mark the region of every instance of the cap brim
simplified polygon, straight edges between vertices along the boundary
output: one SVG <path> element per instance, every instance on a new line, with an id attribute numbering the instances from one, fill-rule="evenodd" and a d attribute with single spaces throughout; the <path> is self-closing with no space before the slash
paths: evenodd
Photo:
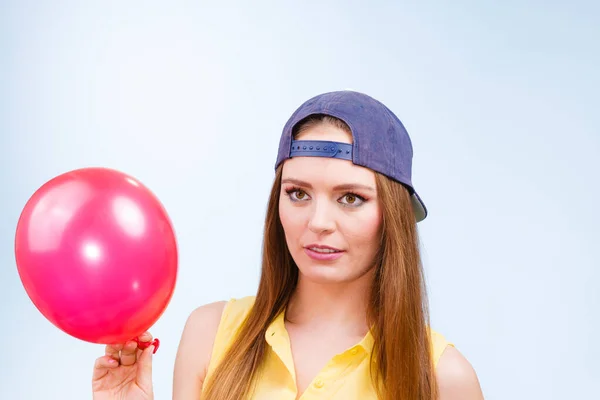
<path id="1" fill-rule="evenodd" d="M 423 202 L 420 198 L 416 192 L 414 192 L 411 196 L 411 200 L 415 217 L 417 222 L 421 222 L 422 221 L 426 218 L 428 213 L 426 208 Z"/>

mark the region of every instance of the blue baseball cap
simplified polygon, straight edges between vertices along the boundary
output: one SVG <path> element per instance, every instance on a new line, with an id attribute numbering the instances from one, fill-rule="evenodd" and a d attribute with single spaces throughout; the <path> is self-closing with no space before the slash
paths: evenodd
<path id="1" fill-rule="evenodd" d="M 353 164 L 365 167 L 382 174 L 404 185 L 411 195 L 413 209 L 417 222 L 424 220 L 428 213 L 425 205 L 417 193 L 412 182 L 412 167 L 413 151 L 411 139 L 402 123 L 396 115 L 382 103 L 365 94 L 354 91 L 345 90 L 320 94 L 306 101 L 294 112 L 285 125 L 280 140 L 275 169 L 284 161 L 289 158 L 302 156 L 338 158 L 351 161 Z M 346 123 L 351 129 L 353 140 L 352 144 L 329 141 L 294 140 L 293 135 L 294 127 L 301 121 L 314 114 L 323 114 L 338 118 Z"/>

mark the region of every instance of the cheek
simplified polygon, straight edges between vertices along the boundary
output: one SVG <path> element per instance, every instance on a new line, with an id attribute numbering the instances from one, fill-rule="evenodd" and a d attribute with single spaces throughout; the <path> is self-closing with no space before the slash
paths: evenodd
<path id="1" fill-rule="evenodd" d="M 382 219 L 378 207 L 375 207 L 371 210 L 367 210 L 354 218 L 347 219 L 343 228 L 345 235 L 348 239 L 350 245 L 355 249 L 359 249 L 363 252 L 369 249 L 368 253 L 370 254 L 372 249 L 376 249 L 379 245 L 380 234 Z"/>
<path id="2" fill-rule="evenodd" d="M 279 215 L 285 234 L 288 238 L 299 235 L 302 230 L 305 223 L 303 213 L 296 208 L 292 206 L 283 199 L 279 204 Z"/>

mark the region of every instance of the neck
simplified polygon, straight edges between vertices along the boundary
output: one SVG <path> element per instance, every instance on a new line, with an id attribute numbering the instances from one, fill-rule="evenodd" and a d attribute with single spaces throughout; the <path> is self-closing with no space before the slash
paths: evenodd
<path id="1" fill-rule="evenodd" d="M 319 283 L 311 281 L 300 274 L 296 289 L 290 300 L 286 312 L 286 320 L 293 325 L 301 325 L 321 328 L 334 326 L 347 328 L 362 336 L 368 330 L 367 317 L 367 308 L 369 300 L 371 284 L 373 277 L 373 270 L 368 273 L 352 282 L 334 284 L 328 283 Z"/>

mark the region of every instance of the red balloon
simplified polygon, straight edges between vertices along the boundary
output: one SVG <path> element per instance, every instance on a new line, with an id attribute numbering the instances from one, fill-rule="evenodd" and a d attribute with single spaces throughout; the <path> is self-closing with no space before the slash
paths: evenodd
<path id="1" fill-rule="evenodd" d="M 27 202 L 18 221 L 15 240 L 15 255 L 20 278 L 29 297 L 40 312 L 54 325 L 73 337 L 89 342 L 103 344 L 121 343 L 135 338 L 150 328 L 164 312 L 173 295 L 178 269 L 178 251 L 173 227 L 165 209 L 153 193 L 137 180 L 121 172 L 105 168 L 83 168 L 57 176 L 39 188 Z"/>

